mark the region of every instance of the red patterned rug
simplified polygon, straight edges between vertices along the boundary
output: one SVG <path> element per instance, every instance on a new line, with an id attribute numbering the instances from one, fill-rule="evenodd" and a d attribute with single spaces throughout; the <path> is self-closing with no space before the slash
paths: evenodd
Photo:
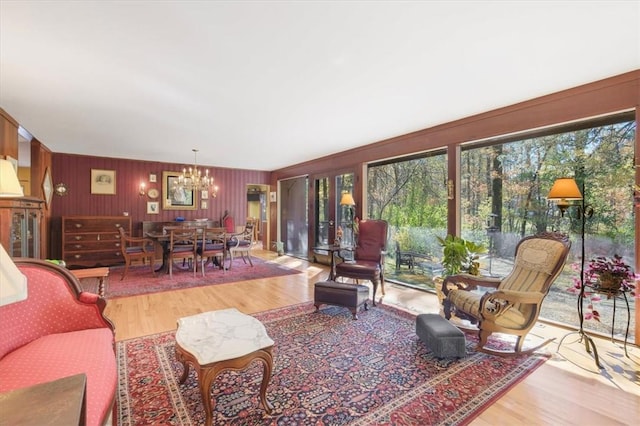
<path id="1" fill-rule="evenodd" d="M 211 391 L 214 405 L 214 425 L 465 425 L 546 360 L 548 356 L 537 354 L 528 357 L 502 358 L 475 352 L 474 336 L 467 336 L 467 357 L 459 360 L 438 360 L 415 335 L 415 316 L 381 305 L 361 313 L 358 320 L 353 320 L 350 312 L 344 308 L 328 307 L 315 314 L 312 304 L 308 303 L 254 315 L 265 324 L 268 333 L 274 341 L 274 369 L 267 392 L 267 399 L 275 406 L 271 416 L 259 408 L 258 394 L 262 376 L 262 364 L 255 362 L 245 371 L 225 371 L 218 376 Z M 119 380 L 118 399 L 118 425 L 204 425 L 204 414 L 196 376 L 192 368 L 184 385 L 177 382 L 183 368 L 174 355 L 174 331 L 117 342 Z"/>
<path id="2" fill-rule="evenodd" d="M 105 285 L 104 298 L 109 299 L 181 289 L 221 284 L 263 278 L 275 277 L 300 273 L 300 271 L 286 267 L 274 262 L 265 261 L 259 258 L 252 257 L 253 267 L 248 264 L 244 264 L 242 258 L 235 258 L 232 268 L 225 272 L 208 265 L 203 279 L 199 270 L 194 280 L 192 271 L 178 271 L 174 268 L 172 279 L 168 274 L 161 274 L 157 273 L 155 277 L 151 275 L 149 266 L 132 266 L 124 280 L 120 279 L 124 266 L 111 267 L 109 275 Z M 98 285 L 87 280 L 83 280 L 83 288 L 88 291 L 98 292 L 90 287 Z"/>

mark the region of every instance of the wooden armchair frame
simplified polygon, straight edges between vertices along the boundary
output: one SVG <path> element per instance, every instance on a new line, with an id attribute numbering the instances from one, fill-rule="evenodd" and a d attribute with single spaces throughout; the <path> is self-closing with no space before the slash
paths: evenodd
<path id="1" fill-rule="evenodd" d="M 155 262 L 155 245 L 154 241 L 148 238 L 127 236 L 123 227 L 119 228 L 121 244 L 121 252 L 125 261 L 125 266 L 121 278 L 122 281 L 127 274 L 129 267 L 133 261 L 140 260 L 144 263 L 149 262 L 152 274 L 155 276 L 154 264 Z"/>
<path id="2" fill-rule="evenodd" d="M 450 319 L 453 314 L 462 319 L 466 319 L 478 326 L 479 336 L 478 351 L 504 356 L 530 353 L 547 344 L 554 339 L 549 339 L 534 347 L 523 351 L 523 344 L 526 336 L 538 319 L 542 303 L 551 286 L 564 267 L 571 244 L 566 235 L 557 233 L 542 233 L 524 238 L 517 245 L 513 270 L 503 279 L 474 276 L 463 274 L 449 276 L 443 281 L 442 290 L 445 297 L 443 304 L 445 318 Z M 503 333 L 517 336 L 514 351 L 501 351 L 485 347 L 491 333 Z M 481 287 L 494 289 L 481 294 L 477 289 Z"/>

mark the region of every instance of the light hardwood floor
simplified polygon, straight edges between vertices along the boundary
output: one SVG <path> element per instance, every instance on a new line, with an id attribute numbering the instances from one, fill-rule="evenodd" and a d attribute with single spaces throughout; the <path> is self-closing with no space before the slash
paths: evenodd
<path id="1" fill-rule="evenodd" d="M 604 369 L 599 370 L 583 345 L 570 335 L 558 349 L 558 342 L 569 331 L 547 324 L 539 323 L 530 335 L 532 340 L 553 336 L 556 340 L 541 350 L 552 354 L 552 358 L 506 394 L 473 421 L 473 425 L 640 425 L 640 349 L 632 345 L 628 346 L 629 357 L 625 357 L 621 344 L 596 337 L 596 344 Z M 277 257 L 273 252 L 253 250 L 252 254 L 301 270 L 300 274 L 123 298 L 108 301 L 106 313 L 116 326 L 116 340 L 123 340 L 175 329 L 178 318 L 206 311 L 234 307 L 249 314 L 313 300 L 313 282 L 326 279 L 328 272 L 326 267 L 286 256 Z M 391 304 L 414 313 L 439 312 L 436 295 L 388 283 L 382 303 Z"/>

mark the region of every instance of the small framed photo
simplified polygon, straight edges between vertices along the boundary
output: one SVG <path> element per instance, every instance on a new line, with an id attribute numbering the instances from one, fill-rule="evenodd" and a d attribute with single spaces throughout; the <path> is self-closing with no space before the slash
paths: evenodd
<path id="1" fill-rule="evenodd" d="M 204 200 L 208 199 L 209 197 L 209 195 L 208 190 L 202 190 L 201 193 L 201 199 Z"/>
<path id="2" fill-rule="evenodd" d="M 151 201 L 147 202 L 147 214 L 159 214 L 159 202 L 157 201 Z"/>
<path id="3" fill-rule="evenodd" d="M 116 174 L 115 170 L 91 169 L 91 194 L 97 194 L 116 195 Z"/>
<path id="4" fill-rule="evenodd" d="M 208 202 L 205 200 L 201 200 L 201 209 L 206 210 L 204 209 L 208 209 Z"/>
<path id="5" fill-rule="evenodd" d="M 154 183 L 157 182 L 157 178 L 156 174 L 149 174 L 149 181 L 150 183 Z"/>

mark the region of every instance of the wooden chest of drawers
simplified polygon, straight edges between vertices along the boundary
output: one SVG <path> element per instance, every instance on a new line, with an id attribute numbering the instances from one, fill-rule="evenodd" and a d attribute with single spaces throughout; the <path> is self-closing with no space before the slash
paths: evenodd
<path id="1" fill-rule="evenodd" d="M 123 227 L 127 234 L 131 236 L 131 218 L 123 216 L 63 216 L 62 221 L 62 257 L 68 267 L 93 267 L 114 265 L 124 263 L 123 257 L 121 253 L 121 244 L 119 232 L 119 227 Z"/>

